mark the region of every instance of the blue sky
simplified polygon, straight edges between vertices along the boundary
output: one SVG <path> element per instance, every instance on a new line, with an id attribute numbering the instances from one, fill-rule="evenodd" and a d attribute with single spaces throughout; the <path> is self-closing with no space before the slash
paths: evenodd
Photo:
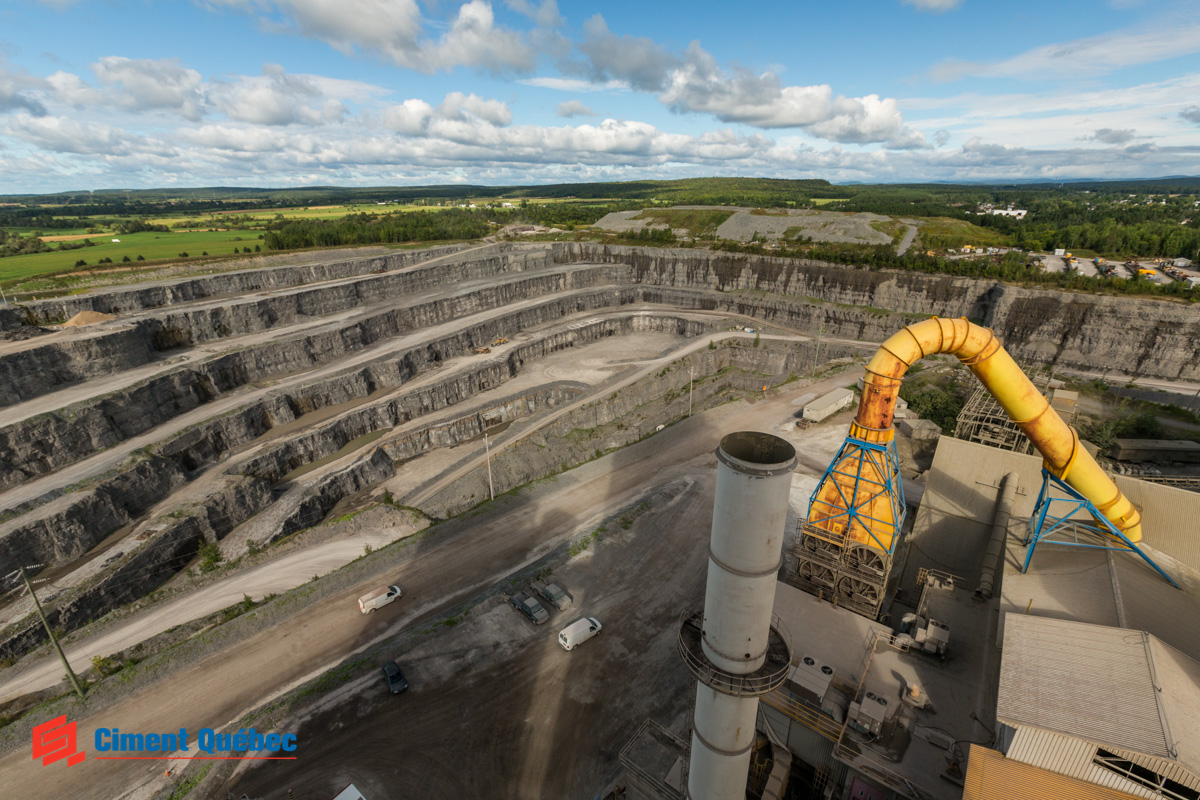
<path id="1" fill-rule="evenodd" d="M 456 182 L 506 184 L 738 175 L 870 182 L 1147 177 L 1200 173 L 1200 2 L 1113 0 L 996 3 L 979 0 L 866 0 L 860 3 L 609 2 L 585 7 L 548 0 L 49 0 L 0 4 L 0 193 L 180 186 L 400 185 Z"/>

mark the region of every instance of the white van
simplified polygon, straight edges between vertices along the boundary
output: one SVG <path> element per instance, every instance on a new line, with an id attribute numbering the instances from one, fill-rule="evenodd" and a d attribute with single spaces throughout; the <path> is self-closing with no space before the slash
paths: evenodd
<path id="1" fill-rule="evenodd" d="M 385 586 L 370 592 L 358 599 L 358 606 L 361 612 L 365 614 L 390 603 L 400 597 L 402 593 L 399 587 L 395 586 Z"/>
<path id="2" fill-rule="evenodd" d="M 598 634 L 602 627 L 601 623 L 594 618 L 583 618 L 574 622 L 562 630 L 559 635 L 559 643 L 565 650 L 570 651 L 583 642 Z"/>

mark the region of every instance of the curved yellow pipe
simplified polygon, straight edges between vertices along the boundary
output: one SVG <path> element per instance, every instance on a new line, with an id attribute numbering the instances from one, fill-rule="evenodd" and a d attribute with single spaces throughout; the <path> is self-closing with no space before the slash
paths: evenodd
<path id="1" fill-rule="evenodd" d="M 867 365 L 863 391 L 856 419 L 851 427 L 851 437 L 882 444 L 892 441 L 895 403 L 904 373 L 917 360 L 935 353 L 951 353 L 968 366 L 1043 456 L 1045 469 L 1068 483 L 1092 503 L 1134 543 L 1141 540 L 1140 514 L 1080 443 L 1076 431 L 1066 424 L 1002 346 L 991 330 L 962 319 L 932 318 L 906 327 L 883 343 Z M 823 486 L 819 492 L 827 507 L 838 504 L 836 486 Z M 809 522 L 818 523 L 812 513 L 818 506 L 814 502 Z"/>

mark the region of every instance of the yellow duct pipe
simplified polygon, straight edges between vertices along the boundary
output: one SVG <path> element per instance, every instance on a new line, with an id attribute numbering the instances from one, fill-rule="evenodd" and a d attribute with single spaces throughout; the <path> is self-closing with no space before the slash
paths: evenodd
<path id="1" fill-rule="evenodd" d="M 1041 453 L 1047 470 L 1067 483 L 1095 505 L 1133 543 L 1141 540 L 1140 514 L 1086 450 L 1081 447 L 1077 433 L 1066 424 L 1002 346 L 991 330 L 962 319 L 931 318 L 904 328 L 884 342 L 868 364 L 858 413 L 851 427 L 851 437 L 884 444 L 893 440 L 893 414 L 901 380 L 908 368 L 919 359 L 935 353 L 952 353 L 967 365 Z"/>

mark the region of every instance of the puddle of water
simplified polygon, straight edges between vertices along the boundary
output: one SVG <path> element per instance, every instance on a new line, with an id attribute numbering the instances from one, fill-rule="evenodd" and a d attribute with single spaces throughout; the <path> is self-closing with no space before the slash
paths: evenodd
<path id="1" fill-rule="evenodd" d="M 513 420 L 505 422 L 488 427 L 478 435 L 471 438 L 460 441 L 455 447 L 482 441 L 485 434 L 492 438 L 505 431 L 513 424 Z"/>
<path id="2" fill-rule="evenodd" d="M 278 483 L 284 483 L 295 479 L 364 447 L 380 438 L 393 428 L 384 428 L 353 439 L 333 454 L 301 466 L 281 478 Z"/>

